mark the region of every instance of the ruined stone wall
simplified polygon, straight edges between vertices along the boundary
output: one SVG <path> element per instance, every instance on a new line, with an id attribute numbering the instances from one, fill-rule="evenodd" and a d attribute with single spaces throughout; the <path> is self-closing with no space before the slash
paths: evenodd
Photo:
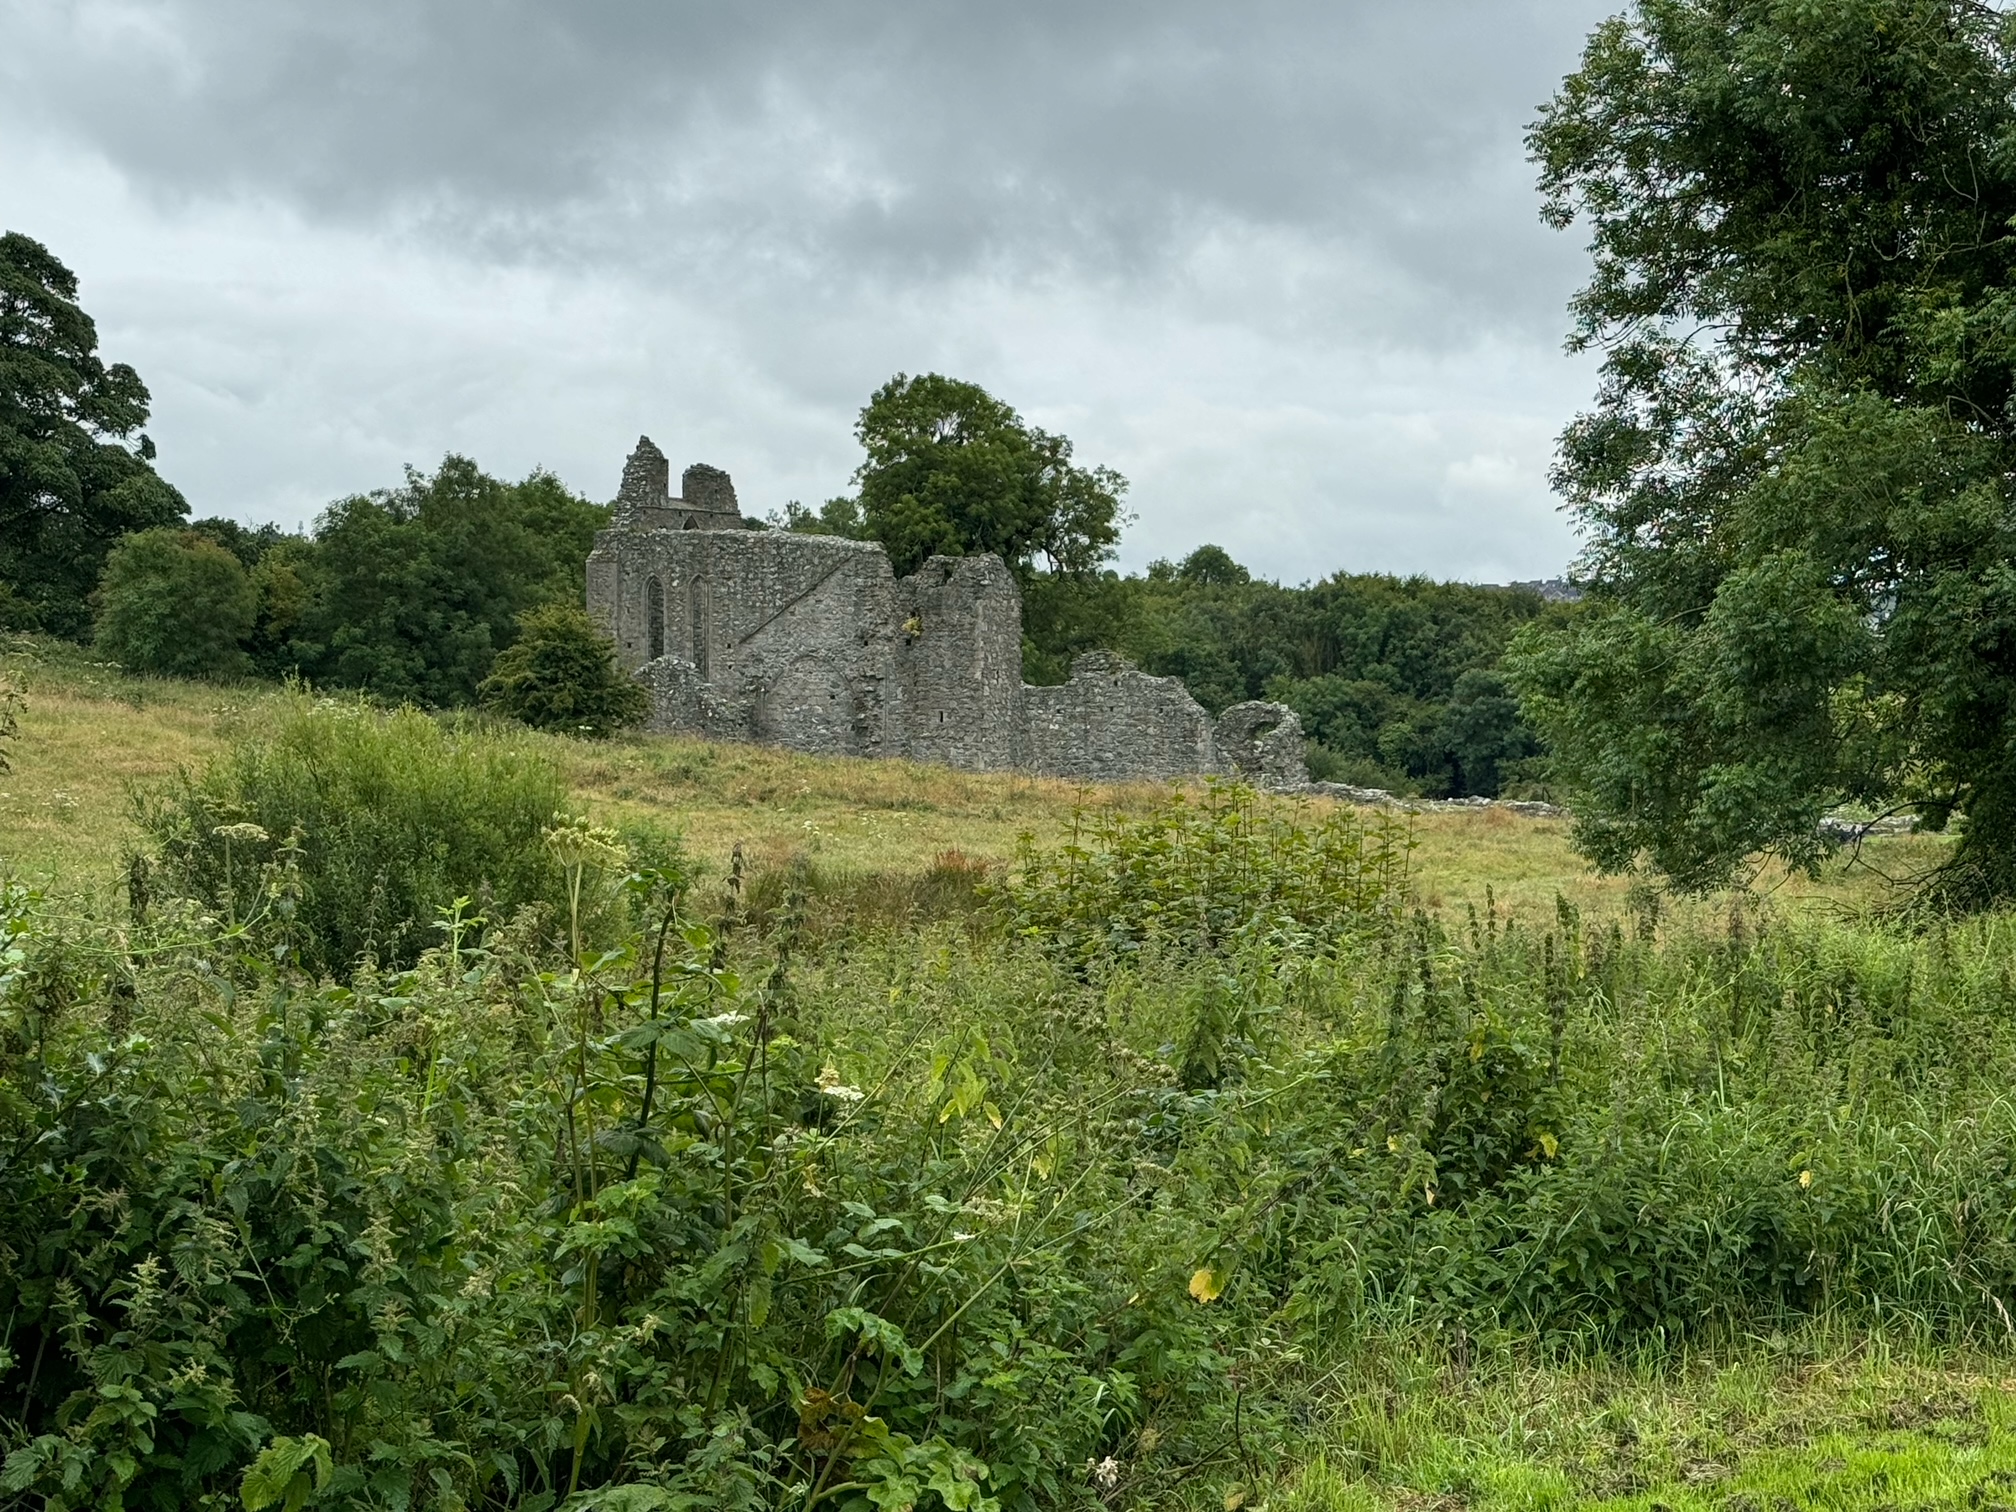
<path id="1" fill-rule="evenodd" d="M 740 724 L 735 736 L 822 754 L 898 755 L 903 743 L 902 690 L 894 665 L 896 619 L 892 572 L 880 547 L 831 538 L 748 530 L 612 530 L 600 534 L 589 564 L 590 609 L 615 638 L 620 664 L 634 672 L 670 658 L 691 673 L 660 668 L 644 678 L 655 690 L 653 727 L 728 736 L 723 722 Z M 697 691 L 704 685 L 712 702 L 703 707 Z"/>
<path id="2" fill-rule="evenodd" d="M 722 470 L 700 462 L 688 467 L 682 477 L 682 496 L 669 495 L 669 460 L 647 435 L 642 437 L 626 462 L 616 500 L 612 524 L 619 529 L 740 529 L 744 526 L 730 475 Z"/>
<path id="3" fill-rule="evenodd" d="M 1297 790 L 1307 785 L 1311 779 L 1306 763 L 1306 739 L 1298 715 L 1284 704 L 1265 701 L 1248 701 L 1230 706 L 1220 714 L 1215 727 L 1216 746 L 1227 771 L 1256 786 L 1278 790 Z"/>
<path id="4" fill-rule="evenodd" d="M 916 573 L 895 583 L 898 616 L 897 664 L 904 691 L 905 753 L 914 760 L 939 762 L 965 770 L 1010 770 L 1022 763 L 1025 719 L 1021 673 L 1021 604 L 1018 585 L 999 556 L 983 555 L 957 558 L 933 556 Z"/>
<path id="5" fill-rule="evenodd" d="M 1221 771 L 1211 719 L 1178 679 L 1146 675 L 1111 653 L 1091 652 L 1073 661 L 1069 682 L 1061 686 L 1024 688 L 1028 725 L 1027 768 L 1042 775 L 1105 781 L 1159 779 Z"/>
<path id="6" fill-rule="evenodd" d="M 587 573 L 588 609 L 615 640 L 619 662 L 651 690 L 653 729 L 775 744 L 811 753 L 909 757 L 969 770 L 1019 770 L 1083 780 L 1145 780 L 1234 771 L 1264 785 L 1291 789 L 1307 782 L 1299 721 L 1279 704 L 1235 705 L 1216 725 L 1177 679 L 1149 676 L 1106 652 L 1080 656 L 1063 687 L 1026 687 L 1021 680 L 1021 600 L 1014 576 L 998 556 L 933 557 L 913 576 L 897 581 L 880 545 L 745 527 L 728 473 L 699 463 L 684 470 L 680 497 L 670 496 L 667 458 L 643 437 L 624 469 L 611 528 L 598 535 Z"/>
<path id="7" fill-rule="evenodd" d="M 703 463 L 697 463 L 687 467 L 682 475 L 681 498 L 674 503 L 705 517 L 698 528 L 739 528 L 741 521 L 739 506 L 731 477 L 727 472 Z"/>
<path id="8" fill-rule="evenodd" d="M 638 445 L 625 463 L 615 507 L 620 519 L 644 508 L 661 507 L 667 502 L 669 491 L 669 463 L 664 453 L 647 437 L 640 437 Z"/>

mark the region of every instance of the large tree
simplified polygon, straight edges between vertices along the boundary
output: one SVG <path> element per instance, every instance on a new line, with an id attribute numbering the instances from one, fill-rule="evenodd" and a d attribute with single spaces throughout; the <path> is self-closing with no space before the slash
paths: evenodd
<path id="1" fill-rule="evenodd" d="M 2016 31 L 1994 7 L 1972 0 L 1646 0 L 1603 26 L 1530 135 L 1552 222 L 1590 234 L 1594 272 L 1575 302 L 1574 345 L 1606 352 L 1597 404 L 1565 433 L 1556 476 L 1586 533 L 1584 605 L 1527 633 L 1513 659 L 1515 679 L 1565 778 L 1580 791 L 1580 843 L 1605 868 L 1652 864 L 1686 888 L 1722 885 L 1760 852 L 1810 867 L 1824 854 L 1817 820 L 1848 800 L 1965 822 L 1948 889 L 1973 900 L 2016 892 L 2016 514 Z"/>
<path id="2" fill-rule="evenodd" d="M 1026 576 L 1041 557 L 1051 572 L 1088 573 L 1110 557 L 1122 523 L 1120 501 L 1127 482 L 1110 468 L 1082 468 L 1073 462 L 1070 440 L 1030 426 L 1012 408 L 976 385 L 933 374 L 898 375 L 874 394 L 860 415 L 855 432 L 868 456 L 857 472 L 859 533 L 886 546 L 898 573 L 908 573 L 932 554 L 996 553 Z"/>
<path id="3" fill-rule="evenodd" d="M 114 542 L 130 532 L 176 523 L 188 513 L 181 495 L 157 476 L 151 465 L 155 446 L 142 431 L 149 414 L 149 393 L 131 366 L 104 363 L 98 355 L 96 326 L 79 305 L 77 278 L 47 248 L 23 234 L 0 234 L 0 615 L 11 622 L 77 638 L 90 627 L 89 598 Z"/>
<path id="4" fill-rule="evenodd" d="M 514 485 L 489 476 L 468 459 L 450 454 L 432 475 L 410 470 L 404 487 L 337 501 L 319 519 L 313 549 L 285 562 L 307 585 L 290 646 L 296 664 L 318 681 L 368 689 L 383 697 L 439 707 L 473 703 L 497 653 L 517 639 L 519 615 L 545 601 L 578 599 L 588 553 L 608 511 L 571 493 L 556 477 L 541 470 Z"/>
<path id="5" fill-rule="evenodd" d="M 110 553 L 96 595 L 96 645 L 130 670 L 193 678 L 244 676 L 253 670 L 244 645 L 253 636 L 261 595 L 239 559 L 212 539 L 192 531 L 161 527 L 123 537 Z"/>

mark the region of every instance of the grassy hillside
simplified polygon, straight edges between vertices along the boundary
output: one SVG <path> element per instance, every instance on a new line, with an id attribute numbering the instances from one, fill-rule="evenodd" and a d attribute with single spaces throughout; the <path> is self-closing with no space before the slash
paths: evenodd
<path id="1" fill-rule="evenodd" d="M 598 745 L 527 733 L 523 738 L 562 766 L 586 813 L 597 820 L 650 819 L 680 832 L 693 855 L 718 868 L 739 843 L 756 866 L 778 867 L 801 852 L 836 878 L 915 874 L 948 850 L 984 861 L 1005 861 L 1023 832 L 1054 838 L 1082 806 L 1138 809 L 1162 791 L 1158 786 L 1104 787 L 1002 774 L 969 774 L 906 762 L 816 758 L 770 749 L 635 734 Z M 27 691 L 28 707 L 13 774 L 0 779 L 0 857 L 27 875 L 59 877 L 72 886 L 111 879 L 135 841 L 129 793 L 206 759 L 264 713 L 276 695 L 270 684 L 223 686 L 131 677 L 64 642 L 0 636 L 0 672 Z M 1558 893 L 1599 912 L 1616 912 L 1626 898 L 1623 880 L 1594 877 L 1569 845 L 1567 824 L 1485 811 L 1423 813 L 1409 820 L 1417 845 L 1412 864 L 1419 900 L 1433 910 L 1484 909 L 1488 895 L 1517 913 L 1545 914 Z M 1884 902 L 1893 886 L 1935 864 L 1947 842 L 1915 837 L 1873 840 L 1853 866 L 1844 862 L 1816 883 L 1772 874 L 1757 879 L 1759 891 L 1788 903 L 1861 907 Z"/>

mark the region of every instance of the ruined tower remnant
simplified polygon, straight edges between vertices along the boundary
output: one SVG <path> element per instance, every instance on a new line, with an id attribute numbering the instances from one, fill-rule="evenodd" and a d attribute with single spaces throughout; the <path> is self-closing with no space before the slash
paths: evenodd
<path id="1" fill-rule="evenodd" d="M 619 662 L 651 690 L 653 729 L 773 744 L 818 754 L 907 757 L 970 770 L 1023 770 L 1067 778 L 1130 780 L 1237 771 L 1275 786 L 1301 772 L 1300 723 L 1280 705 L 1240 705 L 1216 725 L 1177 680 L 1146 675 L 1106 652 L 1082 656 L 1062 687 L 1029 687 L 1021 681 L 1021 600 L 1014 576 L 998 556 L 934 557 L 900 580 L 879 544 L 756 528 L 742 518 L 729 474 L 701 463 L 684 470 L 679 497 L 670 495 L 667 457 L 645 436 L 625 465 L 610 527 L 599 534 L 588 564 L 587 607 L 615 640 Z"/>
<path id="2" fill-rule="evenodd" d="M 619 529 L 648 530 L 739 529 L 743 526 L 732 483 L 727 472 L 701 463 L 687 468 L 682 476 L 680 496 L 669 495 L 669 464 L 664 454 L 646 437 L 642 437 L 625 465 L 616 502 L 613 525 Z"/>

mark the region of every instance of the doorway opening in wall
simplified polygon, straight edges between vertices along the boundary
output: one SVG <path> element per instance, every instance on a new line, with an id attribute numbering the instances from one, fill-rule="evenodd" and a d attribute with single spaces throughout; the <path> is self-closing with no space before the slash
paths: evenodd
<path id="1" fill-rule="evenodd" d="M 649 659 L 655 660 L 665 655 L 666 616 L 663 591 L 660 579 L 654 576 L 648 579 L 646 585 L 648 640 Z"/>

